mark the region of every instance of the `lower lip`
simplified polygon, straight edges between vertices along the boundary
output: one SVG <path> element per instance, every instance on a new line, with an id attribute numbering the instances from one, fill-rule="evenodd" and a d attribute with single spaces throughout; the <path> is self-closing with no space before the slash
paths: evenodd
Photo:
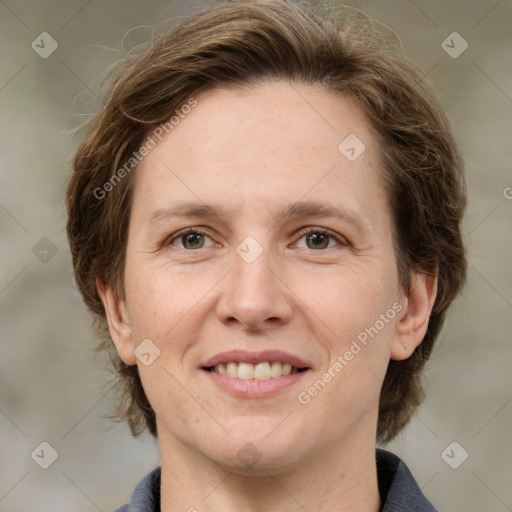
<path id="1" fill-rule="evenodd" d="M 306 370 L 285 376 L 263 380 L 255 379 L 243 379 L 233 378 L 207 370 L 202 371 L 212 379 L 214 383 L 222 389 L 239 398 L 256 398 L 270 396 L 277 393 L 282 390 L 295 384 L 301 380 L 310 370 Z"/>

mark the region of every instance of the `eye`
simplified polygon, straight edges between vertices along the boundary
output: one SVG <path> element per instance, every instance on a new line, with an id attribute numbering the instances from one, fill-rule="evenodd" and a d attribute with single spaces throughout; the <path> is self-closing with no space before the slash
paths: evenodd
<path id="1" fill-rule="evenodd" d="M 199 249 L 205 247 L 205 238 L 210 238 L 205 232 L 200 229 L 196 228 L 188 228 L 177 233 L 165 241 L 164 245 L 175 245 L 175 241 L 179 242 L 183 245 L 181 248 L 190 250 Z"/>
<path id="2" fill-rule="evenodd" d="M 348 246 L 347 242 L 344 238 L 329 231 L 323 228 L 305 228 L 298 233 L 299 237 L 305 239 L 305 247 L 299 245 L 297 247 L 315 250 L 321 250 L 331 248 L 337 244 L 341 246 Z M 207 247 L 206 243 L 206 239 L 212 240 L 203 229 L 195 228 L 188 228 L 178 232 L 165 240 L 163 245 L 167 246 L 171 245 L 177 247 L 187 250 L 195 250 Z M 215 245 L 215 243 L 208 245 L 210 246 Z"/>
<path id="3" fill-rule="evenodd" d="M 320 250 L 333 247 L 329 242 L 336 242 L 342 246 L 348 246 L 347 242 L 341 237 L 323 228 L 306 228 L 298 233 L 303 238 L 305 238 L 306 248 L 316 250 Z"/>

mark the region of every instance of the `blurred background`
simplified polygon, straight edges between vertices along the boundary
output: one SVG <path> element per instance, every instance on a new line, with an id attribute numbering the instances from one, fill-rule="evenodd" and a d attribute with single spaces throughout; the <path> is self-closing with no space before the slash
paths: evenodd
<path id="1" fill-rule="evenodd" d="M 136 483 L 160 461 L 156 443 L 147 435 L 133 440 L 126 426 L 112 423 L 103 416 L 115 408 L 106 358 L 91 351 L 97 342 L 89 316 L 73 283 L 71 261 L 65 235 L 64 194 L 72 155 L 81 137 L 76 131 L 98 108 L 101 82 L 107 70 L 125 54 L 199 10 L 208 7 L 209 2 L 149 0 L 0 0 L 0 507 L 0 512 L 74 512 L 109 511 L 128 501 Z M 427 398 L 404 433 L 386 447 L 404 458 L 426 495 L 440 511 L 512 511 L 512 340 L 512 274 L 510 270 L 512 193 L 510 126 L 512 109 L 511 58 L 511 0 L 415 0 L 353 1 L 345 2 L 372 15 L 399 34 L 406 52 L 434 84 L 453 123 L 466 162 L 470 202 L 465 228 L 470 258 L 467 288 L 454 305 L 425 375 Z"/>

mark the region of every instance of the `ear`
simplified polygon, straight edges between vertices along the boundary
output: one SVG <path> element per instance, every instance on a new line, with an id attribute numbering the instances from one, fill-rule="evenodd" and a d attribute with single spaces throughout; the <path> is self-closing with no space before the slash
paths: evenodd
<path id="1" fill-rule="evenodd" d="M 128 365 L 132 365 L 136 364 L 136 358 L 134 354 L 134 349 L 131 326 L 130 325 L 125 302 L 114 291 L 111 286 L 106 285 L 100 278 L 96 278 L 96 285 L 97 289 L 104 306 L 108 323 L 110 334 L 119 355 L 123 362 Z"/>
<path id="2" fill-rule="evenodd" d="M 398 321 L 394 338 L 391 349 L 391 359 L 399 361 L 404 360 L 411 356 L 415 349 L 422 341 L 427 331 L 430 316 L 435 300 L 437 292 L 437 268 L 432 276 L 421 273 L 414 273 L 412 277 L 410 290 L 405 300 L 404 307 L 402 315 Z"/>

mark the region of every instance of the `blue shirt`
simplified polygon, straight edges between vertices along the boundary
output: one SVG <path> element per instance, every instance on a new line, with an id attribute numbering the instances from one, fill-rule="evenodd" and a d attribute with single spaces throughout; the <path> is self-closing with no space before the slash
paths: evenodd
<path id="1" fill-rule="evenodd" d="M 379 512 L 437 512 L 430 502 L 426 499 L 405 463 L 395 455 L 382 449 L 377 449 L 376 454 L 378 485 L 382 504 Z M 139 482 L 134 491 L 129 504 L 124 505 L 113 512 L 160 512 L 160 485 L 161 467 L 157 467 Z"/>

